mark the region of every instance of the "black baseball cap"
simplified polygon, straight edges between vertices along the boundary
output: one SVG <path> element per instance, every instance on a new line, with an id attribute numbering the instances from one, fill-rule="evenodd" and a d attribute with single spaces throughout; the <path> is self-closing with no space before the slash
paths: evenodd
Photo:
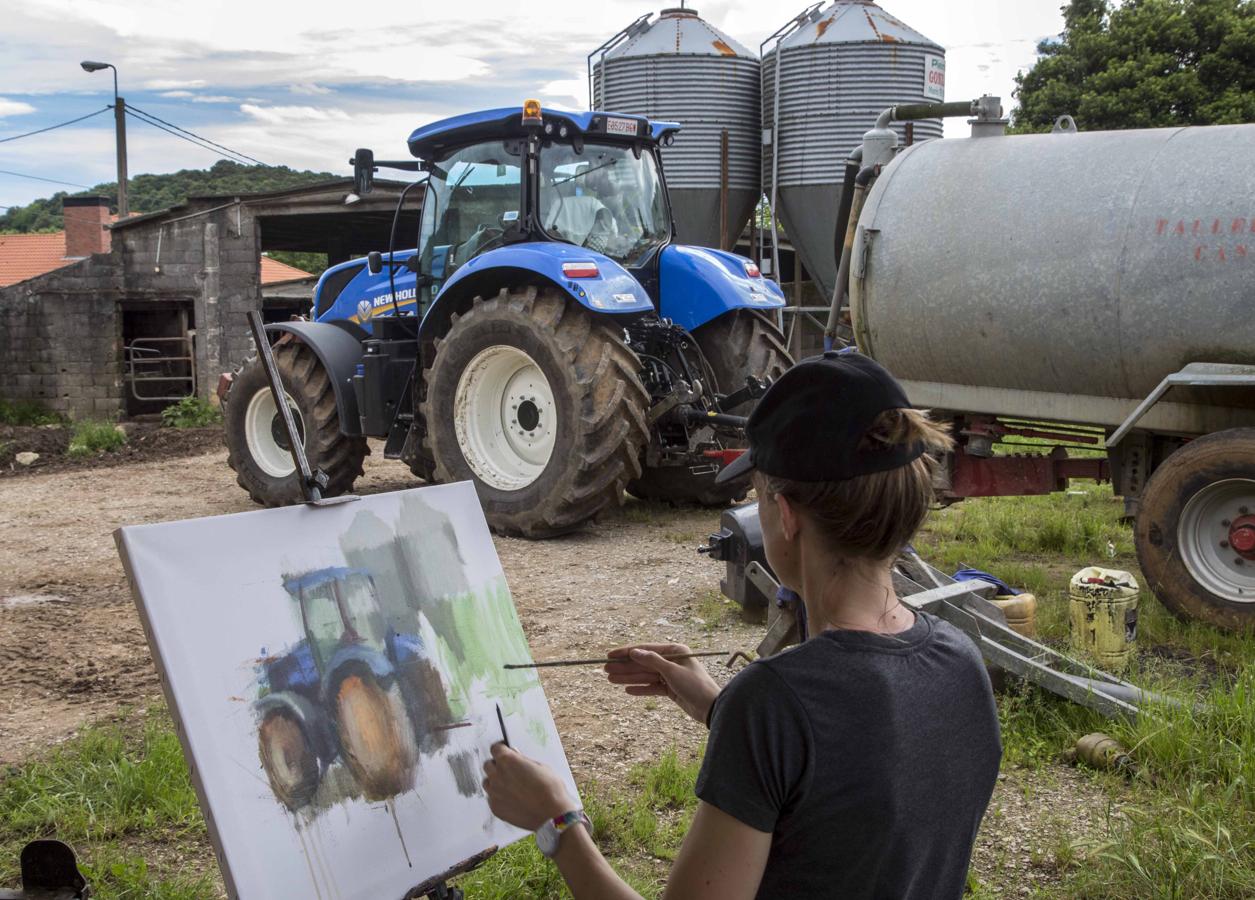
<path id="1" fill-rule="evenodd" d="M 901 467 L 920 457 L 925 450 L 921 442 L 872 448 L 860 447 L 866 432 L 880 414 L 890 409 L 911 407 L 901 385 L 880 364 L 851 348 L 811 357 L 797 363 L 776 380 L 758 402 L 746 426 L 749 449 L 718 473 L 717 484 L 741 477 L 755 469 L 769 475 L 804 482 L 840 481 L 859 476 Z"/>

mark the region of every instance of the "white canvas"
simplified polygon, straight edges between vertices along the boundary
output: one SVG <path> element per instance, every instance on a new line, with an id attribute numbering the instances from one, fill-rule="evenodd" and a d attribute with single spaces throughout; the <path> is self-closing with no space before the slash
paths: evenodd
<path id="1" fill-rule="evenodd" d="M 502 847 L 525 834 L 493 817 L 478 783 L 492 742 L 500 739 L 499 706 L 513 747 L 559 771 L 575 796 L 574 784 L 535 670 L 504 670 L 504 663 L 530 662 L 530 654 L 473 487 L 464 483 L 372 496 L 328 507 L 301 506 L 119 529 L 116 536 L 205 810 L 230 893 L 245 898 L 401 898 L 416 885 L 491 846 Z"/>

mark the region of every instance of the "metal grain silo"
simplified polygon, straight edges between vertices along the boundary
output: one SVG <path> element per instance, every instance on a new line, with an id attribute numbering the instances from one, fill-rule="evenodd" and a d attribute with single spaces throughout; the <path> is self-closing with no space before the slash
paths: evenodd
<path id="1" fill-rule="evenodd" d="M 899 103 L 938 102 L 944 99 L 944 50 L 869 0 L 839 0 L 826 8 L 812 7 L 777 32 L 778 42 L 762 61 L 763 129 L 774 141 L 763 147 L 763 182 L 768 195 L 777 194 L 775 205 L 786 233 L 808 271 L 827 297 L 832 294 L 836 273 L 834 238 L 845 160 L 883 109 Z M 913 123 L 913 142 L 941 137 L 943 123 L 938 119 Z M 900 144 L 906 144 L 905 126 L 897 124 Z"/>
<path id="2" fill-rule="evenodd" d="M 652 24 L 645 15 L 590 55 L 593 108 L 642 115 L 681 123 L 682 131 L 662 155 L 679 240 L 683 243 L 730 248 L 743 229 L 758 198 L 760 171 L 760 65 L 756 55 L 702 19 L 691 8 L 664 9 Z"/>

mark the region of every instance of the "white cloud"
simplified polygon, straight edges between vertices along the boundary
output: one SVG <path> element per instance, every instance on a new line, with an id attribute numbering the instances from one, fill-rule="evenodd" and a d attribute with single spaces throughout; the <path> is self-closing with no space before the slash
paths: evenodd
<path id="1" fill-rule="evenodd" d="M 197 103 L 209 103 L 213 104 L 230 103 L 238 103 L 240 98 L 226 95 L 192 95 L 192 102 Z"/>
<path id="2" fill-rule="evenodd" d="M 160 96 L 167 98 L 177 99 L 190 98 L 195 96 L 192 92 L 184 90 L 173 90 L 169 91 L 161 92 Z"/>
<path id="3" fill-rule="evenodd" d="M 180 90 L 190 88 L 200 88 L 206 86 L 206 81 L 202 79 L 187 80 L 171 79 L 154 79 L 144 82 L 144 88 L 151 90 L 162 91 L 179 89 Z"/>
<path id="4" fill-rule="evenodd" d="M 289 87 L 289 91 L 294 94 L 303 95 L 324 95 L 334 93 L 333 89 L 312 83 L 304 83 L 300 84 L 294 84 Z"/>
<path id="5" fill-rule="evenodd" d="M 0 118 L 11 116 L 28 114 L 34 112 L 36 108 L 30 104 L 20 101 L 15 101 L 0 97 Z"/>
<path id="6" fill-rule="evenodd" d="M 240 106 L 241 111 L 257 120 L 274 124 L 312 120 L 323 121 L 337 120 L 346 121 L 350 119 L 349 115 L 342 110 L 333 108 L 321 108 L 309 106 L 276 106 L 264 107 L 246 103 Z"/>

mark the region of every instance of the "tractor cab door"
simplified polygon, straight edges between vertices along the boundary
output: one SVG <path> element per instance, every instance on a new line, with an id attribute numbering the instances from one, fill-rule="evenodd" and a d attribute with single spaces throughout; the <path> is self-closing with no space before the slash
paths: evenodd
<path id="1" fill-rule="evenodd" d="M 458 268 L 476 255 L 499 246 L 518 228 L 522 181 L 522 144 L 518 140 L 481 143 L 460 149 L 433 165 L 425 196 L 419 239 L 419 271 L 430 277 L 419 298 L 424 310 Z"/>

